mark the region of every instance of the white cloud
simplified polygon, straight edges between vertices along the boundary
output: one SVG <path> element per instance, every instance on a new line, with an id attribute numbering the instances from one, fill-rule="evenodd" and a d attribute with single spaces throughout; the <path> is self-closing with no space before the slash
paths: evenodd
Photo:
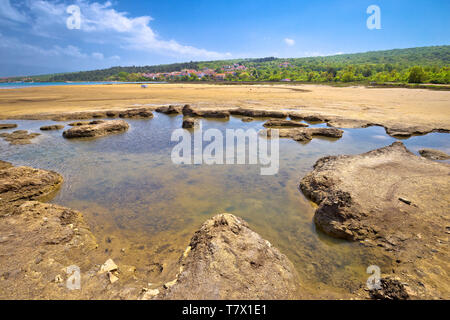
<path id="1" fill-rule="evenodd" d="M 13 6 L 11 4 L 9 0 L 0 0 L 0 17 L 6 18 L 6 19 L 18 22 L 26 22 L 27 20 L 25 15 L 20 12 Z"/>
<path id="2" fill-rule="evenodd" d="M 77 35 L 77 40 L 82 42 L 108 44 L 128 50 L 136 50 L 173 56 L 187 59 L 192 58 L 198 58 L 217 59 L 230 57 L 231 53 L 222 53 L 179 43 L 175 40 L 169 40 L 161 39 L 155 31 L 149 26 L 153 18 L 149 16 L 130 17 L 128 13 L 115 10 L 111 2 L 101 3 L 84 0 L 78 0 L 74 3 L 80 7 L 81 17 L 81 29 L 70 32 L 66 28 L 66 19 L 70 16 L 66 12 L 66 5 L 62 3 L 55 3 L 43 0 L 27 0 L 27 4 L 34 17 L 32 26 L 34 34 L 51 38 L 62 38 L 64 33 L 70 36 Z"/>
<path id="3" fill-rule="evenodd" d="M 295 44 L 295 40 L 289 38 L 285 38 L 284 41 L 288 46 L 294 46 Z"/>

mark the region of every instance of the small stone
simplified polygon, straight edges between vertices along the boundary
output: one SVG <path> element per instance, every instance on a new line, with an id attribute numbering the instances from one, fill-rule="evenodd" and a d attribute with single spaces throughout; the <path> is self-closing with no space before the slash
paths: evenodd
<path id="1" fill-rule="evenodd" d="M 54 280 L 55 283 L 62 283 L 63 281 L 62 277 L 60 276 L 62 275 L 57 275 Z"/>
<path id="2" fill-rule="evenodd" d="M 109 272 L 115 271 L 119 268 L 118 267 L 114 262 L 112 259 L 108 259 L 101 267 L 99 273 L 100 274 L 106 273 Z"/>
<path id="3" fill-rule="evenodd" d="M 110 272 L 108 272 L 108 277 L 111 284 L 112 284 L 119 280 L 119 278 L 112 273 Z"/>

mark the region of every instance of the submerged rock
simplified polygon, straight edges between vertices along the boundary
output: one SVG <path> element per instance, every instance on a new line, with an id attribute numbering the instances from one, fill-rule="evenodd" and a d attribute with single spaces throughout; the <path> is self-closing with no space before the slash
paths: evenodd
<path id="1" fill-rule="evenodd" d="M 450 159 L 450 155 L 449 155 L 442 151 L 433 149 L 421 149 L 420 151 L 419 149 L 419 154 L 423 157 L 427 158 L 431 160 L 448 160 Z"/>
<path id="2" fill-rule="evenodd" d="M 24 130 L 19 130 L 11 133 L 2 133 L 1 132 L 0 137 L 2 137 L 12 145 L 22 145 L 31 144 L 32 142 L 31 140 L 40 135 L 40 133 L 28 133 L 28 131 Z"/>
<path id="3" fill-rule="evenodd" d="M 62 125 L 49 125 L 47 126 L 43 126 L 39 129 L 43 131 L 60 130 L 62 129 L 66 126 Z"/>
<path id="4" fill-rule="evenodd" d="M 0 124 L 0 130 L 3 129 L 8 129 L 17 128 L 17 124 Z"/>
<path id="5" fill-rule="evenodd" d="M 244 117 L 240 120 L 243 122 L 250 122 L 254 121 L 254 118 L 250 117 Z"/>
<path id="6" fill-rule="evenodd" d="M 301 298 L 299 279 L 296 271 L 290 261 L 267 241 L 251 230 L 245 221 L 231 214 L 220 214 L 206 221 L 192 238 L 190 244 L 181 259 L 182 266 L 176 279 L 165 286 L 155 299 L 201 299 L 297 299 Z"/>
<path id="7" fill-rule="evenodd" d="M 295 121 L 282 119 L 270 119 L 262 126 L 267 127 L 308 127 L 308 125 L 307 124 Z"/>
<path id="8" fill-rule="evenodd" d="M 58 189 L 63 181 L 63 178 L 55 172 L 27 167 L 15 167 L 6 162 L 0 162 L 0 208 L 17 201 L 38 200 L 48 196 Z"/>
<path id="9" fill-rule="evenodd" d="M 237 115 L 251 117 L 262 117 L 281 118 L 286 118 L 287 116 L 287 112 L 274 110 L 264 110 L 254 109 L 239 108 L 231 110 L 230 109 L 230 114 L 233 115 Z"/>
<path id="10" fill-rule="evenodd" d="M 334 128 L 291 128 L 289 129 L 278 129 L 280 139 L 281 138 L 290 138 L 296 141 L 303 142 L 312 140 L 313 136 L 318 136 L 336 138 L 341 138 L 344 132 L 342 130 Z M 267 129 L 267 134 L 269 138 L 272 134 L 272 129 Z"/>
<path id="11" fill-rule="evenodd" d="M 198 126 L 199 124 L 199 120 L 191 117 L 187 117 L 183 119 L 182 128 L 188 129 L 189 128 L 194 128 Z"/>
<path id="12" fill-rule="evenodd" d="M 193 117 L 214 118 L 229 118 L 230 114 L 230 112 L 225 110 L 207 109 L 194 109 L 189 105 L 185 105 L 182 110 L 182 112 L 184 116 Z"/>
<path id="13" fill-rule="evenodd" d="M 110 120 L 108 121 L 93 121 L 86 125 L 77 126 L 63 132 L 63 136 L 66 138 L 71 138 L 94 137 L 99 137 L 104 136 L 110 134 L 120 133 L 126 131 L 129 127 L 128 123 L 122 120 Z"/>

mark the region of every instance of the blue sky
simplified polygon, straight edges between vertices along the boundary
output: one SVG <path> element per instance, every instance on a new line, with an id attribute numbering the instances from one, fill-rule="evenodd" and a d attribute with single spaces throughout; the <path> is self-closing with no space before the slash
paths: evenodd
<path id="1" fill-rule="evenodd" d="M 335 0 L 313 1 L 292 0 L 286 1 L 251 0 L 193 0 L 189 1 L 171 0 L 102 1 L 98 0 L 0 0 L 0 76 L 7 76 L 88 70 L 120 65 L 150 65 L 175 62 L 273 56 L 282 57 L 300 57 L 435 45 L 445 45 L 450 43 L 450 0 L 417 1 L 413 0 Z M 370 5 L 377 5 L 381 11 L 381 29 L 369 30 L 365 24 L 369 15 L 365 12 Z M 65 11 L 69 5 L 77 5 L 80 9 L 80 29 L 67 29 L 67 20 L 71 15 Z"/>

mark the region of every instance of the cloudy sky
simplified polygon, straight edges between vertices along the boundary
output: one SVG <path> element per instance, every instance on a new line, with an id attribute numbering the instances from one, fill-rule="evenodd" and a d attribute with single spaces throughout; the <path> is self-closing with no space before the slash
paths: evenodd
<path id="1" fill-rule="evenodd" d="M 96 69 L 120 65 L 150 65 L 175 62 L 270 56 L 285 57 L 298 57 L 360 52 L 386 49 L 449 44 L 450 36 L 450 1 L 386 0 L 355 1 L 341 0 L 305 1 L 300 0 L 282 1 L 250 0 L 192 0 L 188 1 L 170 0 L 103 1 L 99 0 L 0 0 L 0 76 L 28 75 Z M 368 7 L 374 3 L 381 9 L 381 29 L 369 30 L 366 24 Z M 79 20 L 74 13 L 74 4 L 80 10 Z"/>

